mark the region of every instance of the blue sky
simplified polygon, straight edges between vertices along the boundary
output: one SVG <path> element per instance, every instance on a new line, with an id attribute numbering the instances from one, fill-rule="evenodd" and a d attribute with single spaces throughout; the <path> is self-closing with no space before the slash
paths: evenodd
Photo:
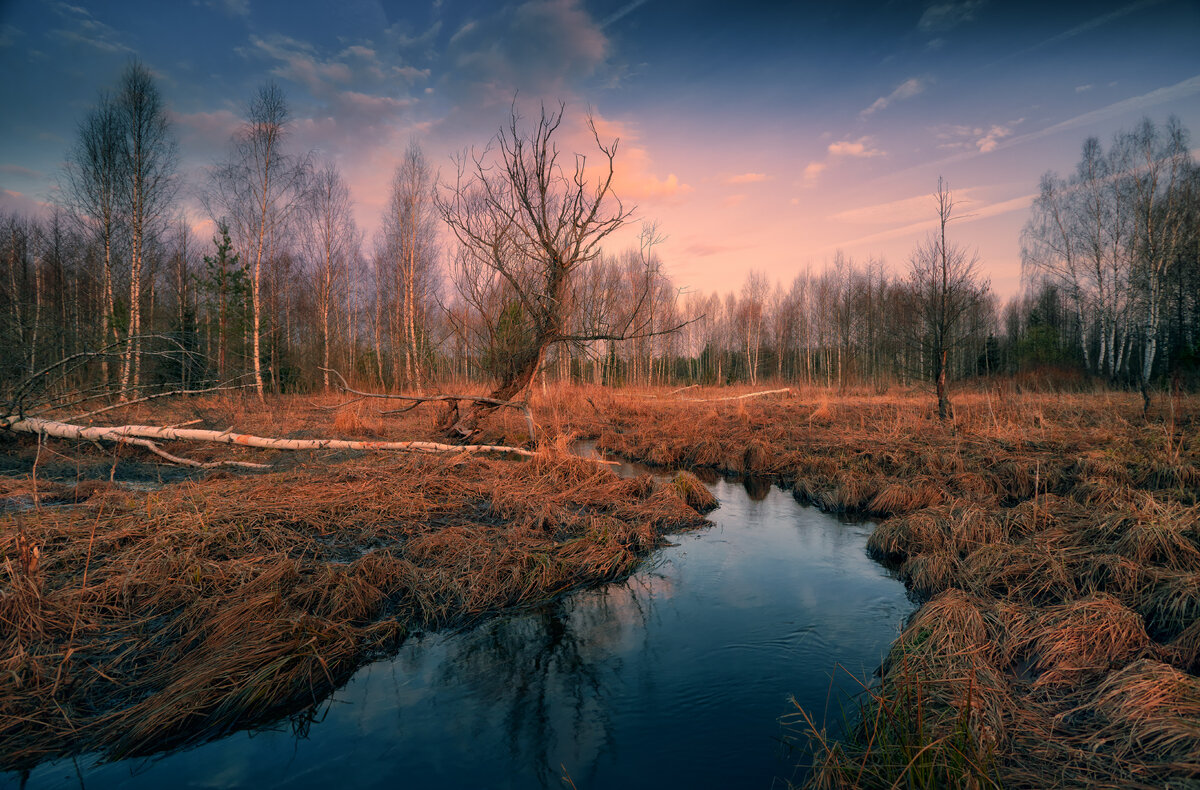
<path id="1" fill-rule="evenodd" d="M 933 218 L 929 194 L 944 175 L 969 215 L 953 229 L 958 241 L 978 249 L 983 267 L 1002 296 L 1016 292 L 1019 276 L 1019 232 L 1041 172 L 1070 170 L 1087 135 L 1106 141 L 1144 116 L 1163 122 L 1172 113 L 1200 136 L 1200 3 L 1171 0 L 1044 4 L 974 0 L 955 2 L 740 3 L 597 0 L 530 0 L 526 2 L 290 2 L 258 0 L 67 3 L 0 0 L 0 101 L 0 208 L 33 211 L 54 197 L 56 175 L 84 112 L 136 54 L 159 76 L 180 140 L 183 172 L 194 185 L 222 151 L 256 85 L 273 78 L 287 91 L 295 118 L 291 146 L 337 160 L 352 187 L 360 226 L 376 228 L 391 172 L 411 137 L 447 172 L 453 151 L 484 144 L 503 121 L 515 92 L 527 112 L 541 100 L 568 103 L 563 148 L 585 147 L 582 117 L 590 109 L 604 135 L 620 138 L 618 194 L 668 236 L 661 252 L 678 283 L 702 290 L 735 290 L 751 267 L 786 282 L 806 265 L 821 267 L 838 248 L 858 259 L 879 255 L 899 271 Z"/>

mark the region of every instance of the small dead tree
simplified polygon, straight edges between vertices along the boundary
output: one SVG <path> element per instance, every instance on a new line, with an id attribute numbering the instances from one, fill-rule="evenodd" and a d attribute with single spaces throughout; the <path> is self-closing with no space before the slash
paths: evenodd
<path id="1" fill-rule="evenodd" d="M 936 388 L 939 418 L 945 420 L 953 415 L 946 382 L 949 352 L 964 343 L 969 314 L 984 300 L 989 286 L 987 281 L 978 281 L 978 256 L 958 245 L 947 243 L 946 228 L 952 219 L 955 203 L 949 187 L 939 178 L 937 191 L 934 195 L 939 227 L 926 241 L 919 245 L 910 258 L 909 288 L 910 314 L 915 322 L 913 340 L 922 352 L 921 356 L 931 363 L 928 369 Z"/>
<path id="2" fill-rule="evenodd" d="M 467 255 L 496 273 L 511 288 L 512 308 L 506 312 L 519 340 L 490 398 L 510 403 L 527 390 L 552 343 L 582 341 L 607 337 L 609 332 L 580 337 L 569 330 L 567 310 L 573 272 L 600 253 L 600 244 L 632 215 L 611 192 L 618 141 L 603 144 L 590 115 L 586 123 L 600 155 L 600 167 L 589 173 L 586 154 L 575 153 L 573 167 L 563 165 L 554 137 L 562 121 L 565 107 L 561 102 L 556 112 L 543 109 L 533 129 L 524 129 L 514 103 L 510 121 L 482 154 L 459 158 L 456 183 L 440 186 L 435 198 L 439 212 Z M 461 440 L 476 434 L 480 419 L 498 408 L 494 404 L 476 401 L 447 426 L 448 434 Z"/>

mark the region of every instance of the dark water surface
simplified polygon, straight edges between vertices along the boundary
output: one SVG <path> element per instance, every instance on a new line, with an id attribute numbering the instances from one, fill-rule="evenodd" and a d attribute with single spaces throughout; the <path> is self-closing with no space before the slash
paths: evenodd
<path id="1" fill-rule="evenodd" d="M 869 678 L 911 607 L 900 583 L 865 554 L 868 525 L 847 524 L 797 502 L 778 488 L 720 480 L 709 486 L 721 501 L 710 528 L 680 536 L 628 581 L 570 595 L 549 605 L 497 617 L 467 631 L 410 638 L 394 658 L 367 665 L 329 699 L 321 719 L 299 731 L 287 722 L 275 730 L 241 734 L 155 759 L 104 764 L 66 760 L 40 767 L 29 777 L 28 788 L 397 788 L 563 788 L 563 768 L 578 788 L 772 788 L 801 778 L 781 740 L 780 716 L 792 710 L 790 696 L 821 716 L 834 689 L 830 718 L 838 718 L 838 689 L 853 690 L 857 683 L 840 666 L 862 679 Z M 4 774 L 0 784 L 17 783 L 14 774 Z"/>

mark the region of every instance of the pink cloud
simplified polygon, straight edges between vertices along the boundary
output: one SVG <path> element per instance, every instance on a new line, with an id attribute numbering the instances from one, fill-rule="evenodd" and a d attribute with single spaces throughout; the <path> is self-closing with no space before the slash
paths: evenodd
<path id="1" fill-rule="evenodd" d="M 733 175 L 725 179 L 725 183 L 730 185 L 754 183 L 762 182 L 767 180 L 769 177 L 761 173 L 748 172 L 743 174 Z"/>
<path id="2" fill-rule="evenodd" d="M 886 152 L 872 147 L 872 142 L 870 136 L 864 136 L 855 141 L 844 140 L 835 142 L 829 145 L 827 150 L 831 156 L 845 156 L 859 158 L 868 158 L 885 155 Z"/>

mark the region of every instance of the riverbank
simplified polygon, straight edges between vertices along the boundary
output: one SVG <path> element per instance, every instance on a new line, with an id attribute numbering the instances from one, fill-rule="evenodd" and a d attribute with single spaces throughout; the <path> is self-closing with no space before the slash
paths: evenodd
<path id="1" fill-rule="evenodd" d="M 152 753 L 292 714 L 298 720 L 365 661 L 390 653 L 410 632 L 468 624 L 498 610 L 544 601 L 570 589 L 624 577 L 669 534 L 705 524 L 700 512 L 713 504 L 690 475 L 660 485 L 647 476 L 621 481 L 608 468 L 551 446 L 531 462 L 460 455 L 256 454 L 253 460 L 273 460 L 279 468 L 268 473 L 188 472 L 148 465 L 139 451 L 48 444 L 8 439 L 0 521 L 0 668 L 0 769 L 17 770 L 54 758 L 91 752 L 110 758 Z M 129 410 L 121 420 L 169 424 L 184 410 L 222 429 L 230 424 L 276 435 L 410 433 L 423 417 L 387 427 L 365 410 L 348 417 L 295 400 L 285 408 L 224 399 Z M 230 447 L 196 449 L 194 457 L 229 457 Z"/>
<path id="2" fill-rule="evenodd" d="M 689 390 L 684 393 L 580 391 L 561 393 L 554 408 L 571 418 L 560 427 L 599 437 L 600 447 L 644 462 L 766 477 L 791 488 L 796 498 L 830 511 L 881 520 L 868 545 L 875 557 L 898 565 L 901 576 L 923 605 L 894 645 L 879 688 L 864 696 L 856 735 L 846 744 L 825 740 L 819 721 L 796 714 L 791 719 L 816 752 L 812 787 L 968 786 L 973 787 L 1183 787 L 1200 779 L 1200 405 L 1195 398 L 1160 399 L 1148 422 L 1140 416 L 1141 399 L 1131 394 L 1047 395 L 995 391 L 958 394 L 955 421 L 939 423 L 929 396 L 848 395 L 800 391 L 760 398 L 722 400 L 749 390 Z"/>
<path id="3" fill-rule="evenodd" d="M 565 452 L 571 439 L 592 437 L 606 450 L 656 465 L 706 469 L 777 481 L 801 501 L 835 512 L 879 520 L 870 551 L 895 567 L 923 605 L 893 647 L 881 685 L 865 697 L 855 736 L 842 744 L 823 739 L 821 721 L 792 716 L 799 740 L 812 739 L 815 787 L 968 786 L 1186 786 L 1200 775 L 1200 503 L 1200 401 L 1162 398 L 1146 422 L 1135 394 L 1043 395 L 994 390 L 956 395 L 956 420 L 939 423 L 927 395 L 836 394 L 815 389 L 733 400 L 748 389 L 640 390 L 569 387 L 536 392 L 534 408 L 541 434 L 561 438 L 532 462 L 456 457 L 259 453 L 227 446 L 196 448 L 191 458 L 271 461 L 271 473 L 192 472 L 150 464 L 140 451 L 45 445 L 26 439 L 7 445 L 4 485 L 5 629 L 0 707 L 8 713 L 0 747 L 10 768 L 84 750 L 116 755 L 158 750 L 306 709 L 365 660 L 388 651 L 412 629 L 458 623 L 625 574 L 669 532 L 695 525 L 705 504 L 692 481 L 657 486 L 647 478 L 624 481 Z M 423 410 L 386 418 L 363 402 L 332 411 L 333 399 L 212 399 L 123 410 L 110 421 L 168 424 L 189 420 L 276 436 L 422 440 L 433 436 L 435 418 Z M 501 415 L 483 440 L 518 445 L 528 430 L 520 416 Z"/>

